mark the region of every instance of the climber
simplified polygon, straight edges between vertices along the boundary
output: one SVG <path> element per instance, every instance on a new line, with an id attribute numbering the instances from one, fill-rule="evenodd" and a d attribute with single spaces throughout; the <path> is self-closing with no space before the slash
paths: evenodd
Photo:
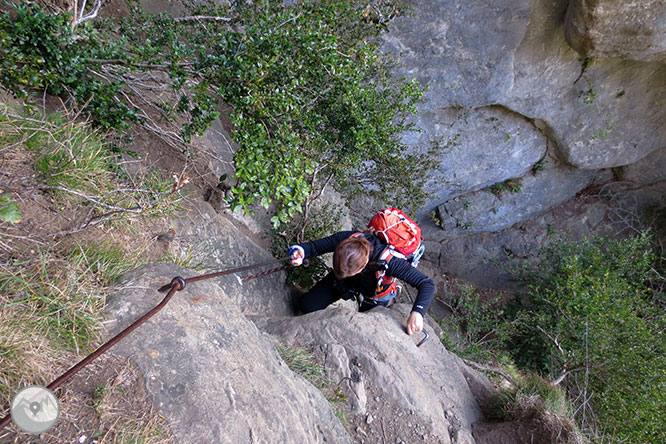
<path id="1" fill-rule="evenodd" d="M 304 259 L 327 253 L 333 252 L 333 270 L 328 274 L 303 296 L 300 302 L 300 308 L 304 314 L 323 309 L 339 299 L 350 299 L 354 296 L 360 300 L 359 311 L 366 311 L 379 305 L 386 306 L 396 295 L 395 286 L 389 291 L 381 285 L 389 278 L 398 278 L 419 290 L 417 296 L 406 322 L 406 330 L 409 335 L 422 330 L 424 317 L 434 297 L 435 285 L 429 277 L 419 271 L 406 260 L 387 252 L 387 245 L 376 235 L 370 232 L 343 231 L 318 240 L 291 246 L 288 251 L 292 264 L 298 266 L 302 264 Z"/>

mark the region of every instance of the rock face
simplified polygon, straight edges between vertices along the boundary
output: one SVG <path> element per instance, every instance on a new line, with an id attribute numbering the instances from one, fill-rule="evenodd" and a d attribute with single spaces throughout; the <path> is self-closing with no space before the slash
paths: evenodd
<path id="1" fill-rule="evenodd" d="M 500 106 L 488 106 L 474 109 L 453 108 L 425 110 L 418 115 L 420 127 L 429 129 L 421 133 L 411 134 L 406 137 L 411 146 L 428 146 L 433 139 L 441 145 L 445 153 L 442 158 L 437 171 L 433 173 L 427 185 L 427 191 L 437 196 L 436 202 L 445 201 L 463 193 L 477 190 L 508 179 L 524 175 L 546 155 L 547 140 L 538 128 L 527 119 Z"/>
<path id="2" fill-rule="evenodd" d="M 639 161 L 633 164 L 618 168 L 615 170 L 618 179 L 636 184 L 643 185 L 651 184 L 666 180 L 666 147 L 655 151 Z"/>
<path id="3" fill-rule="evenodd" d="M 558 205 L 566 201 L 579 191 L 593 184 L 604 183 L 612 178 L 612 172 L 605 170 L 596 172 L 558 166 L 549 161 L 543 164 L 544 170 L 529 174 L 510 184 L 498 183 L 489 189 L 466 194 L 460 197 L 448 201 L 438 207 L 437 216 L 441 227 L 444 231 L 442 238 L 453 238 L 481 232 L 494 232 L 508 228 L 515 224 L 540 215 L 550 209 L 552 205 Z"/>
<path id="4" fill-rule="evenodd" d="M 410 10 L 394 20 L 388 33 L 381 37 L 381 49 L 398 59 L 397 74 L 429 85 L 414 121 L 421 133 L 405 135 L 405 142 L 415 152 L 434 142 L 444 147 L 439 159 L 433 159 L 432 177 L 426 190 L 436 195 L 419 214 L 419 222 L 426 229 L 430 258 L 449 257 L 451 248 L 466 258 L 498 251 L 495 247 L 516 251 L 533 242 L 501 231 L 526 224 L 571 199 L 587 187 L 618 179 L 640 185 L 664 181 L 663 152 L 666 142 L 666 65 L 664 61 L 666 11 L 663 0 L 632 1 L 606 0 L 557 0 L 550 2 L 531 0 L 512 0 L 496 3 L 456 0 L 409 1 Z M 504 193 L 501 198 L 489 193 L 489 187 L 510 179 L 523 184 L 520 193 Z M 353 211 L 364 219 L 379 205 L 358 201 Z M 488 269 L 478 277 L 487 282 L 502 276 L 487 279 Z M 466 272 L 478 270 L 476 262 Z M 440 227 L 431 220 L 438 215 Z"/>
<path id="5" fill-rule="evenodd" d="M 280 358 L 273 344 L 246 318 L 222 289 L 211 281 L 200 281 L 175 294 L 165 308 L 113 348 L 113 352 L 133 359 L 144 373 L 146 388 L 156 407 L 170 422 L 178 443 L 227 443 L 231 444 L 254 443 L 352 443 L 333 411 L 321 392 L 300 377 L 292 373 Z M 108 335 L 116 334 L 159 302 L 164 296 L 155 290 L 176 275 L 189 276 L 193 271 L 170 265 L 161 264 L 140 269 L 126 275 L 109 301 Z"/>
<path id="6" fill-rule="evenodd" d="M 112 348 L 115 354 L 130 358 L 142 370 L 147 391 L 155 406 L 171 425 L 177 443 L 336 443 L 367 443 L 386 442 L 421 442 L 431 444 L 475 444 L 472 425 L 484 424 L 479 404 L 495 392 L 489 381 L 446 350 L 438 340 L 439 329 L 435 323 L 426 326 L 432 338 L 418 349 L 421 333 L 410 337 L 404 332 L 404 322 L 410 310 L 410 305 L 397 304 L 389 309 L 381 307 L 362 314 L 346 306 L 332 307 L 306 316 L 262 318 L 263 328 L 274 337 L 261 332 L 238 308 L 225 291 L 211 280 L 191 283 L 182 291 L 176 293 L 164 308 Z M 156 264 L 126 274 L 108 301 L 107 337 L 114 336 L 159 303 L 164 296 L 155 290 L 174 277 L 191 275 L 191 270 L 167 264 Z M 276 350 L 276 341 L 289 348 L 302 347 L 311 351 L 325 369 L 332 388 L 341 400 L 347 431 L 322 392 L 287 367 Z"/>
<path id="7" fill-rule="evenodd" d="M 396 305 L 389 309 L 377 308 L 365 313 L 359 313 L 345 307 L 331 308 L 296 318 L 272 321 L 267 329 L 291 346 L 308 347 L 320 358 L 332 380 L 337 381 L 348 395 L 351 404 L 348 417 L 355 442 L 383 442 L 406 442 L 474 444 L 470 426 L 482 418 L 475 396 L 482 398 L 493 389 L 487 381 L 465 366 L 459 358 L 448 352 L 435 337 L 432 327 L 427 326 L 432 338 L 418 349 L 415 344 L 422 338 L 421 333 L 410 337 L 404 331 L 404 322 L 410 309 L 408 305 Z"/>
<path id="8" fill-rule="evenodd" d="M 662 0 L 571 0 L 567 11 L 565 21 L 565 35 L 568 43 L 580 54 L 586 57 L 603 58 L 622 58 L 643 61 L 666 61 L 666 6 Z"/>
<path id="9" fill-rule="evenodd" d="M 483 183 L 521 176 L 526 171 L 525 164 L 539 159 L 546 149 L 546 138 L 550 143 L 550 151 L 562 162 L 581 169 L 600 169 L 630 164 L 666 145 L 666 133 L 663 129 L 666 111 L 660 104 L 666 102 L 666 66 L 656 63 L 643 63 L 619 60 L 598 61 L 586 66 L 565 41 L 562 21 L 568 2 L 563 0 L 548 3 L 525 0 L 511 0 L 499 6 L 491 6 L 484 2 L 442 1 L 412 1 L 410 13 L 396 19 L 389 33 L 383 37 L 382 49 L 397 56 L 401 66 L 398 74 L 412 77 L 429 86 L 416 118 L 417 126 L 423 131 L 418 136 L 408 135 L 406 141 L 415 149 L 428 142 L 451 141 L 459 134 L 455 148 L 443 154 L 440 170 L 448 184 L 430 189 L 440 193 L 440 202 L 467 191 L 475 191 Z M 499 105 L 503 111 L 494 113 L 492 122 L 487 115 L 474 116 L 485 107 Z M 471 170 L 464 179 L 460 179 L 459 165 Z M 491 159 L 495 161 L 494 168 L 483 168 Z M 465 126 L 459 122 L 464 115 Z"/>
<path id="10" fill-rule="evenodd" d="M 274 258 L 250 236 L 246 234 L 228 218 L 215 212 L 208 203 L 197 200 L 192 200 L 184 204 L 185 216 L 174 218 L 173 223 L 175 238 L 171 246 L 179 257 L 189 258 L 191 262 L 212 272 L 272 261 Z M 285 283 L 283 274 L 274 274 L 265 279 L 254 279 L 242 284 L 233 277 L 220 278 L 215 282 L 224 282 L 228 297 L 247 315 L 289 315 L 294 312 L 290 298 L 285 296 L 294 292 Z M 253 270 L 238 274 L 241 278 L 266 269 Z M 276 264 L 272 267 L 277 267 L 283 264 Z"/>

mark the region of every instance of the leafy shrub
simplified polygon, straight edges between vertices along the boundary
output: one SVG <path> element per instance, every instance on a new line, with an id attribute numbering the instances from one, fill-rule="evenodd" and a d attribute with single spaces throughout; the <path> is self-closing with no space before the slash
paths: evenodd
<path id="1" fill-rule="evenodd" d="M 151 114 L 157 112 L 168 122 L 179 122 L 180 143 L 188 144 L 194 134 L 201 134 L 219 115 L 216 106 L 220 98 L 233 107 L 231 119 L 235 127 L 233 138 L 240 146 L 234 158 L 237 182 L 233 188 L 233 209 L 249 209 L 255 202 L 267 208 L 275 201 L 277 206 L 273 224 L 277 227 L 302 212 L 304 203 L 318 183 L 331 181 L 348 196 L 364 192 L 406 208 L 415 208 L 427 198 L 422 188 L 434 146 L 427 153 L 409 154 L 400 137 L 414 127 L 407 122 L 423 92 L 416 82 L 391 78 L 387 56 L 378 54 L 376 45 L 369 40 L 395 16 L 395 10 L 381 2 L 379 10 L 357 0 L 298 3 L 287 7 L 279 2 L 235 2 L 233 9 L 203 5 L 192 11 L 197 14 L 233 16 L 227 28 L 217 22 L 179 21 L 166 14 L 147 14 L 135 4 L 128 18 L 117 21 L 99 20 L 73 27 L 69 15 L 49 15 L 33 4 L 15 5 L 12 18 L 8 12 L 0 20 L 0 82 L 18 96 L 28 96 L 32 88 L 58 95 L 102 128 L 123 130 L 133 123 L 142 123 L 153 132 L 160 133 Z M 141 93 L 140 72 L 164 72 L 163 80 L 171 90 L 171 99 L 154 98 L 154 94 Z"/>
<path id="2" fill-rule="evenodd" d="M 666 367 L 666 318 L 663 295 L 649 285 L 657 275 L 653 267 L 659 263 L 651 247 L 649 234 L 645 231 L 641 235 L 623 240 L 593 238 L 575 242 L 559 239 L 540 252 L 540 261 L 515 271 L 529 289 L 501 309 L 491 303 L 483 303 L 473 288 L 463 286 L 460 298 L 453 306 L 454 316 L 444 331 L 454 332 L 444 339 L 445 345 L 468 358 L 510 366 L 514 364 L 529 376 L 534 373 L 563 388 L 572 404 L 575 419 L 587 435 L 600 442 L 617 443 L 662 443 L 666 437 L 663 413 L 666 409 L 665 371 Z M 497 398 L 505 419 L 511 408 L 531 399 L 527 390 L 514 387 Z M 547 393 L 542 392 L 538 398 L 545 401 Z M 562 419 L 568 416 L 560 409 Z M 525 385 L 524 377 L 517 377 Z"/>
<path id="3" fill-rule="evenodd" d="M 463 357 L 478 361 L 503 360 L 505 354 L 502 349 L 510 331 L 509 325 L 497 322 L 503 317 L 503 310 L 498 296 L 484 302 L 473 286 L 461 284 L 459 296 L 451 303 L 452 317 L 442 321 L 443 335 L 442 341 L 447 349 L 453 351 Z"/>
<path id="4" fill-rule="evenodd" d="M 299 218 L 286 225 L 283 231 L 272 230 L 269 234 L 272 244 L 273 255 L 280 257 L 285 255 L 289 246 L 305 241 L 314 240 L 333 234 L 341 229 L 341 219 L 343 214 L 341 209 L 331 204 L 324 204 L 322 208 L 312 212 L 305 220 Z M 323 257 L 319 256 L 308 259 L 309 265 L 291 268 L 287 270 L 287 282 L 294 284 L 303 291 L 307 291 L 328 273 L 329 269 Z"/>
<path id="5" fill-rule="evenodd" d="M 284 8 L 278 2 L 271 7 L 240 8 L 244 26 L 243 31 L 225 33 L 215 52 L 207 60 L 223 99 L 234 106 L 232 120 L 236 128 L 234 138 L 241 146 L 235 156 L 237 184 L 233 189 L 236 207 L 244 207 L 258 200 L 266 208 L 274 199 L 281 204 L 273 221 L 276 226 L 289 220 L 301 211 L 314 179 L 335 178 L 337 186 L 349 194 L 364 192 L 388 193 L 397 205 L 415 203 L 402 201 L 405 194 L 413 199 L 424 198 L 419 186 L 426 165 L 422 156 L 407 155 L 399 136 L 413 127 L 407 121 L 422 93 L 416 83 L 392 79 L 375 45 L 364 39 L 374 28 L 370 27 L 363 33 L 363 24 L 358 23 L 361 11 L 353 7 L 354 2 L 325 2 L 302 3 L 294 8 Z M 343 34 L 343 25 L 349 26 L 355 20 L 359 35 Z"/>
<path id="6" fill-rule="evenodd" d="M 31 89 L 39 89 L 67 100 L 73 98 L 79 106 L 85 104 L 87 112 L 97 122 L 105 128 L 128 128 L 128 121 L 136 121 L 137 117 L 133 110 L 123 101 L 116 98 L 120 93 L 123 83 L 121 79 L 111 79 L 108 83 L 92 73 L 100 65 L 92 61 L 105 50 L 86 27 L 77 34 L 73 32 L 70 14 L 51 15 L 44 12 L 37 4 L 22 2 L 13 6 L 13 15 L 8 11 L 0 17 L 0 83 L 19 97 L 27 97 Z"/>
<path id="7" fill-rule="evenodd" d="M 615 442 L 655 443 L 664 441 L 666 434 L 663 413 L 666 409 L 666 392 L 664 385 L 664 370 L 666 366 L 666 316 L 646 284 L 652 276 L 652 267 L 655 257 L 650 248 L 650 237 L 645 234 L 624 241 L 596 238 L 575 242 L 559 241 L 543 251 L 539 265 L 525 270 L 522 276 L 530 287 L 529 295 L 523 299 L 515 312 L 527 317 L 517 324 L 518 330 L 507 345 L 519 366 L 537 370 L 556 380 L 562 380 L 570 397 L 576 401 L 580 419 L 586 418 L 584 426 L 601 430 Z"/>
<path id="8" fill-rule="evenodd" d="M 0 221 L 12 223 L 17 223 L 21 221 L 21 216 L 19 208 L 17 203 L 10 197 L 9 193 L 2 193 L 0 196 Z"/>

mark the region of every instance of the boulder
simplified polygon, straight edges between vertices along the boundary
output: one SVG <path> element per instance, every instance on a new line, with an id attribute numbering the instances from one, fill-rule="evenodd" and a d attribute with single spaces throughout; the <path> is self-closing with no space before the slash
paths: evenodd
<path id="1" fill-rule="evenodd" d="M 593 184 L 604 183 L 612 178 L 612 174 L 609 170 L 593 171 L 580 170 L 564 166 L 559 166 L 550 161 L 543 163 L 543 170 L 531 172 L 522 177 L 513 179 L 511 183 L 505 182 L 497 183 L 486 189 L 461 195 L 438 206 L 437 216 L 443 232 L 440 238 L 454 238 L 475 233 L 500 231 L 522 221 L 528 220 L 545 212 L 551 208 L 564 202 L 581 190 Z"/>
<path id="2" fill-rule="evenodd" d="M 353 443 L 321 392 L 289 369 L 279 356 L 272 342 L 243 315 L 233 298 L 212 280 L 190 283 L 185 290 L 176 293 L 168 304 L 152 318 L 114 346 L 113 352 L 132 359 L 143 372 L 147 391 L 155 406 L 171 425 L 177 443 L 227 443 L 231 444 L 254 443 Z M 108 299 L 107 336 L 115 335 L 161 301 L 164 296 L 155 290 L 177 275 L 188 276 L 193 271 L 172 265 L 159 264 L 141 268 L 125 275 L 120 285 Z"/>
<path id="3" fill-rule="evenodd" d="M 414 121 L 422 133 L 405 135 L 405 142 L 417 152 L 429 143 L 450 142 L 460 133 L 456 146 L 445 152 L 434 162 L 432 191 L 442 193 L 428 209 L 456 195 L 482 188 L 484 182 L 519 176 L 511 163 L 505 163 L 507 147 L 520 151 L 531 145 L 524 161 L 545 148 L 539 140 L 547 137 L 551 152 L 561 161 L 579 169 L 604 169 L 634 163 L 657 149 L 666 146 L 666 132 L 662 131 L 666 112 L 666 65 L 654 62 L 640 62 L 618 59 L 585 61 L 565 42 L 563 18 L 569 1 L 539 2 L 524 0 L 513 0 L 497 5 L 480 2 L 418 0 L 411 3 L 412 9 L 395 19 L 388 33 L 383 36 L 381 48 L 399 59 L 396 74 L 417 79 L 428 88 Z M 491 125 L 481 122 L 455 129 L 450 128 L 460 115 L 472 117 L 480 107 L 501 107 L 504 112 L 493 115 L 499 119 Z M 500 141 L 501 127 L 514 128 L 525 126 L 520 139 Z M 475 176 L 490 162 L 486 159 L 496 159 L 496 177 Z M 484 158 L 479 163 L 479 152 L 484 152 Z M 524 120 L 519 126 L 516 118 Z"/>
<path id="4" fill-rule="evenodd" d="M 405 332 L 404 323 L 410 310 L 410 305 L 397 304 L 388 309 L 381 306 L 363 314 L 345 307 L 335 307 L 290 319 L 275 319 L 267 324 L 266 329 L 291 347 L 309 347 L 324 365 L 331 380 L 335 381 L 348 395 L 347 420 L 355 442 L 407 442 L 474 444 L 471 425 L 483 418 L 476 398 L 483 398 L 494 390 L 488 380 L 469 368 L 456 356 L 448 352 L 438 339 L 432 326 L 427 325 L 431 338 L 419 348 L 415 345 L 423 336 L 419 333 L 409 337 Z"/>
<path id="5" fill-rule="evenodd" d="M 388 32 L 382 36 L 382 50 L 397 57 L 399 64 L 399 74 L 411 78 L 415 78 L 423 85 L 429 85 L 419 112 L 432 112 L 450 107 L 470 108 L 500 103 L 506 92 L 513 88 L 513 54 L 521 42 L 530 22 L 531 0 L 509 0 L 501 2 L 472 2 L 461 0 L 416 0 L 408 2 L 410 9 L 392 22 Z"/>
<path id="6" fill-rule="evenodd" d="M 575 240 L 587 235 L 613 236 L 628 228 L 615 223 L 611 216 L 618 206 L 617 201 L 593 193 L 584 192 L 538 216 L 497 232 L 472 233 L 461 237 L 450 237 L 432 221 L 421 223 L 426 246 L 424 263 L 431 263 L 432 267 L 449 276 L 460 278 L 477 286 L 512 291 L 520 287 L 510 270 L 520 266 L 524 260 L 536 260 L 540 248 L 559 237 L 567 237 Z"/>
<path id="7" fill-rule="evenodd" d="M 602 169 L 634 163 L 653 151 L 666 145 L 666 133 L 662 130 L 666 118 L 666 109 L 662 105 L 666 99 L 666 65 L 655 62 L 638 62 L 620 59 L 586 60 L 570 48 L 564 37 L 564 27 L 561 19 L 566 9 L 567 1 L 559 0 L 555 2 L 534 2 L 529 29 L 513 56 L 514 84 L 500 103 L 521 114 L 535 119 L 552 142 L 559 160 L 581 169 Z"/>
<path id="8" fill-rule="evenodd" d="M 571 47 L 584 57 L 603 58 L 620 58 L 644 61 L 655 61 L 666 62 L 666 11 L 663 0 L 571 0 L 567 9 L 565 21 L 565 36 Z"/>
<path id="9" fill-rule="evenodd" d="M 173 218 L 172 223 L 175 233 L 171 246 L 176 257 L 188 259 L 189 263 L 205 271 L 212 272 L 269 262 L 275 259 L 253 235 L 233 220 L 217 212 L 207 203 L 194 198 L 184 203 L 184 215 Z M 245 315 L 289 315 L 293 313 L 293 305 L 290 296 L 294 290 L 286 285 L 284 275 L 280 273 L 241 283 L 233 276 L 217 277 L 216 282 L 223 282 L 228 295 Z M 267 267 L 259 270 L 251 270 L 238 274 L 243 277 L 271 268 Z M 279 267 L 284 264 L 277 263 L 271 267 Z M 190 274 L 199 274 L 191 270 Z"/>
<path id="10" fill-rule="evenodd" d="M 657 150 L 635 163 L 614 169 L 615 173 L 620 180 L 642 185 L 650 184 L 666 180 L 666 146 L 663 149 Z"/>
<path id="11" fill-rule="evenodd" d="M 464 192 L 475 191 L 510 178 L 524 175 L 535 164 L 544 157 L 547 147 L 547 139 L 533 123 L 523 117 L 500 106 L 489 106 L 469 110 L 448 108 L 443 110 L 425 111 L 418 115 L 419 127 L 429 129 L 423 133 L 414 133 L 406 136 L 405 141 L 411 146 L 428 146 L 430 141 L 434 139 L 441 145 L 443 152 L 441 159 L 426 186 L 426 191 L 437 197 L 425 207 L 428 211 L 433 209 L 439 202 L 448 200 Z"/>

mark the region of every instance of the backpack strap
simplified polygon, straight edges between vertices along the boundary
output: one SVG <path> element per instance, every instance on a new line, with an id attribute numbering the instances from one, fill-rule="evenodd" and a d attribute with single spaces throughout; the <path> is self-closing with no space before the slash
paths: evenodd
<path id="1" fill-rule="evenodd" d="M 394 256 L 394 252 L 389 246 L 382 251 L 378 262 L 384 266 L 380 270 L 376 271 L 377 287 L 374 297 L 374 299 L 379 299 L 392 293 L 396 293 L 397 279 L 386 274 L 389 262 Z"/>

